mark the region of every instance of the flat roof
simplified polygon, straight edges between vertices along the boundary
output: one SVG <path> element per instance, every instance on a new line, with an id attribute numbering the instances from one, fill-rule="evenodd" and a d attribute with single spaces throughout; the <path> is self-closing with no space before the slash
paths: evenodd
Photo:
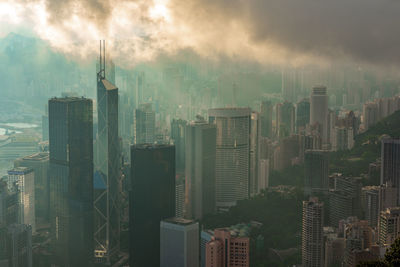
<path id="1" fill-rule="evenodd" d="M 169 223 L 171 223 L 181 225 L 189 225 L 195 223 L 195 221 L 194 220 L 190 220 L 182 218 L 173 217 L 173 218 L 164 219 L 163 221 Z"/>
<path id="2" fill-rule="evenodd" d="M 33 171 L 31 168 L 25 167 L 16 167 L 8 171 L 8 174 L 11 175 L 22 175 L 27 174 Z"/>

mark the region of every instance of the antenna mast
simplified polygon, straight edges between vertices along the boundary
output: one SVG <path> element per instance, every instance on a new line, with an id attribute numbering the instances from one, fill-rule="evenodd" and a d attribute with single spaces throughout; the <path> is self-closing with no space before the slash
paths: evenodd
<path id="1" fill-rule="evenodd" d="M 100 48 L 99 65 L 99 72 L 97 74 L 99 82 L 101 79 L 105 79 L 105 40 L 103 40 L 103 48 L 102 45 L 102 40 L 100 40 Z"/>

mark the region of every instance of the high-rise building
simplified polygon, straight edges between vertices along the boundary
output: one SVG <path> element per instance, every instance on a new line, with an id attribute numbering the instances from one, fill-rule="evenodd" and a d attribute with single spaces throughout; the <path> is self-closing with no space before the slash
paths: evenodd
<path id="1" fill-rule="evenodd" d="M 170 145 L 135 145 L 131 147 L 131 186 L 129 212 L 129 238 L 130 242 L 129 247 L 129 256 L 130 266 L 134 267 L 153 266 L 160 266 L 160 222 L 164 219 L 174 217 L 175 213 L 175 147 Z"/>
<path id="2" fill-rule="evenodd" d="M 249 193 L 249 148 L 250 120 L 251 110 L 248 108 L 218 108 L 209 110 L 209 122 L 216 125 L 217 130 L 216 141 L 216 202 L 217 208 L 223 210 L 235 205 L 238 200 L 248 199 Z"/>
<path id="3" fill-rule="evenodd" d="M 379 186 L 367 186 L 362 188 L 362 192 L 363 208 L 365 216 L 365 219 L 369 222 L 369 226 L 376 227 L 378 223 L 379 211 Z"/>
<path id="4" fill-rule="evenodd" d="M 389 208 L 384 211 L 381 211 L 379 219 L 378 233 L 379 239 L 379 244 L 382 246 L 389 246 L 394 243 L 395 240 L 400 237 L 400 207 L 392 207 L 394 208 Z"/>
<path id="5" fill-rule="evenodd" d="M 215 233 L 211 230 L 202 230 L 200 236 L 200 267 L 205 267 L 206 265 L 206 247 L 207 243 L 211 241 L 213 238 L 213 234 Z"/>
<path id="6" fill-rule="evenodd" d="M 318 124 L 320 128 L 320 132 L 322 137 L 322 142 L 325 143 L 329 140 L 328 131 L 328 126 L 327 122 L 328 118 L 328 101 L 327 88 L 324 86 L 316 86 L 313 87 L 310 99 L 310 124 L 313 125 Z"/>
<path id="7" fill-rule="evenodd" d="M 136 109 L 135 114 L 135 144 L 153 144 L 155 140 L 155 113 L 152 108 L 152 103 L 143 103 L 145 104 L 140 104 L 138 109 Z"/>
<path id="8" fill-rule="evenodd" d="M 280 103 L 276 105 L 276 136 L 280 138 L 288 137 L 288 136 L 292 135 L 295 131 L 295 108 L 293 104 L 289 102 L 285 101 L 284 103 Z"/>
<path id="9" fill-rule="evenodd" d="M 18 167 L 8 171 L 8 190 L 12 192 L 19 192 L 19 202 L 20 208 L 19 219 L 19 223 L 29 225 L 31 226 L 33 232 L 37 231 L 36 230 L 35 203 L 35 181 L 34 183 L 35 175 L 32 169 L 25 167 Z"/>
<path id="10" fill-rule="evenodd" d="M 333 189 L 329 191 L 329 225 L 334 227 L 338 227 L 339 223 L 339 221 L 347 218 L 351 216 L 352 216 L 352 209 L 353 211 L 352 204 L 353 198 L 348 194 L 346 192 L 339 190 L 335 190 Z"/>
<path id="11" fill-rule="evenodd" d="M 33 267 L 32 256 L 32 229 L 30 225 L 20 224 L 13 224 L 7 227 L 7 232 L 3 238 L 0 233 L 0 239 L 6 238 L 6 257 L 9 264 L 4 266 L 17 267 Z M 1 258 L 0 261 L 1 264 Z"/>
<path id="12" fill-rule="evenodd" d="M 378 105 L 375 103 L 365 103 L 363 106 L 363 125 L 365 130 L 368 130 L 369 128 L 377 123 L 379 119 L 379 112 Z"/>
<path id="13" fill-rule="evenodd" d="M 249 192 L 250 196 L 255 196 L 258 192 L 258 180 L 259 158 L 259 141 L 261 134 L 260 116 L 258 112 L 251 112 L 250 135 L 250 155 L 249 178 Z"/>
<path id="14" fill-rule="evenodd" d="M 260 121 L 261 119 L 261 136 L 263 137 L 267 137 L 271 138 L 273 133 L 272 126 L 273 109 L 273 105 L 271 101 L 263 101 L 261 104 Z"/>
<path id="15" fill-rule="evenodd" d="M 173 119 L 171 122 L 171 139 L 173 140 L 176 150 L 176 160 L 175 158 L 177 172 L 184 172 L 185 168 L 185 133 L 187 122 L 184 120 L 179 119 L 177 120 Z"/>
<path id="16" fill-rule="evenodd" d="M 296 108 L 296 126 L 297 132 L 300 132 L 305 130 L 308 123 L 309 125 L 310 121 L 310 100 L 307 98 L 304 99 L 297 103 Z"/>
<path id="17" fill-rule="evenodd" d="M 198 120 L 186 126 L 186 153 L 186 170 L 187 196 L 188 200 L 187 209 L 187 214 L 189 218 L 198 219 L 202 219 L 205 214 L 210 214 L 215 212 L 215 192 L 216 159 L 216 126 L 212 124 L 209 124 L 203 120 Z"/>
<path id="18" fill-rule="evenodd" d="M 240 236 L 232 236 L 229 229 L 220 228 L 214 230 L 214 236 L 211 241 L 206 244 L 206 257 L 205 266 L 208 267 L 220 266 L 239 267 L 250 267 L 250 242 L 248 237 Z"/>
<path id="19" fill-rule="evenodd" d="M 178 174 L 177 176 L 176 174 L 175 193 L 175 208 L 176 206 L 175 213 L 175 217 L 179 218 L 183 218 L 185 213 L 185 187 L 186 189 L 185 181 L 185 177 Z"/>
<path id="20" fill-rule="evenodd" d="M 162 220 L 160 226 L 160 267 L 199 267 L 199 223 L 191 220 L 173 218 Z"/>
<path id="21" fill-rule="evenodd" d="M 307 267 L 316 267 L 323 266 L 323 241 L 323 220 L 324 216 L 323 211 L 323 203 L 319 202 L 317 198 L 310 198 L 310 201 L 303 201 L 303 208 L 302 215 L 303 213 L 302 226 L 302 266 Z"/>
<path id="22" fill-rule="evenodd" d="M 103 59 L 106 65 L 101 64 L 97 76 L 97 100 L 98 128 L 96 144 L 97 159 L 95 168 L 96 172 L 100 173 L 99 177 L 105 186 L 104 193 L 99 195 L 94 199 L 95 213 L 94 218 L 95 258 L 96 262 L 100 262 L 109 264 L 113 262 L 119 251 L 120 221 L 119 210 L 119 185 L 122 165 L 121 156 L 119 135 L 118 116 L 119 107 L 118 98 L 118 88 L 114 85 L 115 79 L 114 69 L 112 61 Z"/>
<path id="23" fill-rule="evenodd" d="M 16 224 L 20 222 L 19 217 L 21 209 L 20 208 L 20 193 L 17 185 L 14 185 L 15 188 L 11 191 L 8 190 L 7 182 L 4 180 L 0 180 L 0 228 L 5 227 L 12 224 Z"/>
<path id="24" fill-rule="evenodd" d="M 35 211 L 36 223 L 40 219 L 43 221 L 47 222 L 49 218 L 49 205 L 50 201 L 49 196 L 49 182 L 48 178 L 49 164 L 49 152 L 41 152 L 21 158 L 14 161 L 14 167 L 27 167 L 33 169 L 34 173 L 35 193 Z"/>
<path id="25" fill-rule="evenodd" d="M 328 175 L 329 171 L 329 155 L 327 151 L 321 150 L 307 150 L 305 153 L 305 180 L 304 191 L 305 195 L 310 195 L 314 192 L 323 191 L 327 191 L 329 187 Z"/>
<path id="26" fill-rule="evenodd" d="M 381 184 L 385 184 L 387 182 L 391 182 L 392 186 L 398 189 L 397 196 L 399 196 L 400 192 L 400 167 L 399 169 L 400 163 L 400 139 L 384 138 L 381 141 Z M 400 198 L 397 197 L 397 204 L 400 205 Z"/>
<path id="27" fill-rule="evenodd" d="M 258 177 L 258 184 L 257 193 L 259 193 L 263 190 L 265 190 L 269 185 L 269 176 L 270 168 L 269 159 L 261 159 L 259 160 Z"/>
<path id="28" fill-rule="evenodd" d="M 379 213 L 386 210 L 388 208 L 395 207 L 397 206 L 398 192 L 398 188 L 392 186 L 392 183 L 389 181 L 379 186 Z"/>
<path id="29" fill-rule="evenodd" d="M 332 150 L 335 151 L 348 150 L 354 147 L 354 141 L 353 130 L 352 128 L 342 127 L 334 127 L 332 133 Z"/>
<path id="30" fill-rule="evenodd" d="M 91 266 L 93 259 L 94 246 L 93 233 L 93 217 L 94 213 L 93 200 L 93 111 L 92 100 L 84 98 L 72 97 L 65 98 L 53 98 L 49 100 L 49 136 L 50 158 L 50 217 L 52 229 L 52 249 L 57 260 L 56 264 L 63 266 Z"/>

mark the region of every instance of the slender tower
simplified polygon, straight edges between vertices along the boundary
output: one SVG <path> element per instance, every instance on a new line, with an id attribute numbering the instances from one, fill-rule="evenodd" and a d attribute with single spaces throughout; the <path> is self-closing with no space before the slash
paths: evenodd
<path id="1" fill-rule="evenodd" d="M 106 79 L 106 72 L 105 43 L 100 41 L 100 67 L 97 76 L 97 96 L 98 126 L 97 139 L 96 143 L 97 147 L 97 162 L 94 185 L 95 185 L 95 197 L 94 201 L 95 209 L 95 227 L 94 231 L 95 245 L 95 262 L 109 264 L 118 256 L 119 246 L 119 221 L 118 194 L 120 171 L 121 171 L 118 130 L 118 88 Z"/>

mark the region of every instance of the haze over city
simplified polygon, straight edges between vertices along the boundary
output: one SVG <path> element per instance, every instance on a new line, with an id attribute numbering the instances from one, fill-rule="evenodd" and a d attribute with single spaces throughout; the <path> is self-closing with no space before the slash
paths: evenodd
<path id="1" fill-rule="evenodd" d="M 400 2 L 389 0 L 248 0 L 85 0 L 0 0 L 0 267 L 111 266 L 154 267 L 371 266 L 398 266 L 400 252 L 400 52 Z"/>

